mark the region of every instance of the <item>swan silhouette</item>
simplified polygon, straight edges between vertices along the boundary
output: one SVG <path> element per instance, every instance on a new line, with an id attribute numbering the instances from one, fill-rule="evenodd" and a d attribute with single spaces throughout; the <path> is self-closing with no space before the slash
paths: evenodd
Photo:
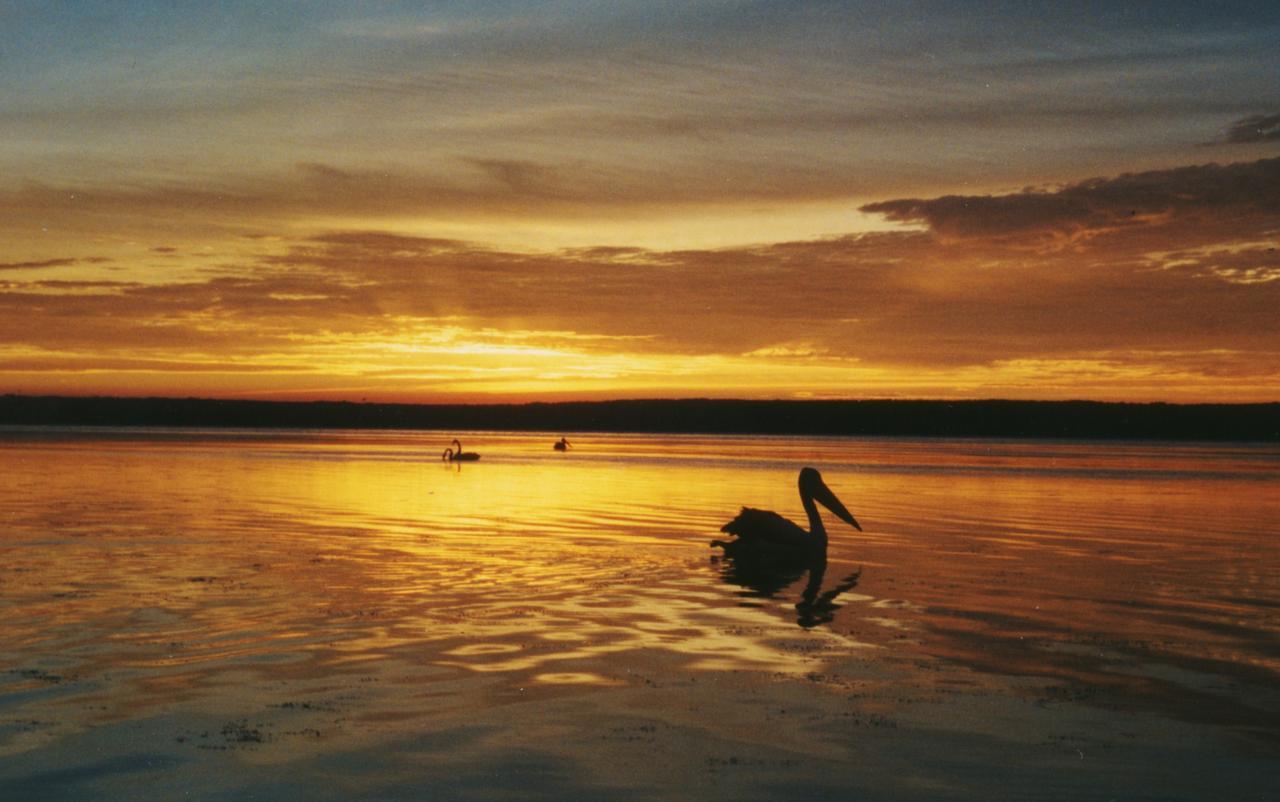
<path id="1" fill-rule="evenodd" d="M 466 461 L 476 461 L 480 459 L 480 455 L 475 452 L 464 452 L 460 440 L 454 439 L 451 444 L 457 448 L 446 448 L 442 455 L 442 460 L 449 462 Z"/>
<path id="2" fill-rule="evenodd" d="M 818 471 L 811 467 L 805 467 L 799 472 L 798 489 L 809 524 L 808 531 L 775 512 L 743 507 L 738 516 L 721 527 L 720 531 L 737 536 L 732 541 L 713 540 L 710 545 L 722 547 L 727 556 L 748 557 L 755 556 L 810 561 L 826 557 L 827 533 L 814 501 L 819 502 L 837 516 L 858 530 L 863 530 L 854 517 L 827 486 Z"/>

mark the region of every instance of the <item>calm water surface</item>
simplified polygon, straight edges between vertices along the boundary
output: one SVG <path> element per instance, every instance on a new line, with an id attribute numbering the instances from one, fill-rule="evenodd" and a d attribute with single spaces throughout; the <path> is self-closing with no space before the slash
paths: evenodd
<path id="1" fill-rule="evenodd" d="M 31 798 L 131 798 L 143 787 L 164 798 L 492 798 L 822 797 L 855 791 L 885 798 L 1044 797 L 1265 798 L 1280 776 L 1280 539 L 1280 448 L 1269 446 L 578 435 L 568 453 L 553 452 L 551 435 L 462 433 L 480 463 L 445 465 L 439 455 L 454 433 L 8 429 L 0 439 L 0 787 Z M 745 574 L 707 544 L 744 503 L 804 521 L 794 481 L 801 466 L 814 465 L 867 530 L 860 534 L 827 515 L 831 544 L 819 605 L 796 607 L 809 577 L 803 571 Z"/>

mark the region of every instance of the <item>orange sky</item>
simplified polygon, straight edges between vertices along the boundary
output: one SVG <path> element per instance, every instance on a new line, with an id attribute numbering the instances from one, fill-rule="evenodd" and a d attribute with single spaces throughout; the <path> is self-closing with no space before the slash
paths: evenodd
<path id="1" fill-rule="evenodd" d="M 90 16 L 74 7 L 0 7 L 0 73 L 10 77 L 0 120 L 0 392 L 453 401 L 642 397 L 922 397 L 1214 401 L 1280 401 L 1280 87 L 1276 86 L 1278 14 L 1265 6 L 1207 13 L 1194 4 L 1056 15 L 1052 8 L 833 5 L 718 2 L 697 4 L 399 6 L 306 5 L 289 10 L 126 5 Z"/>

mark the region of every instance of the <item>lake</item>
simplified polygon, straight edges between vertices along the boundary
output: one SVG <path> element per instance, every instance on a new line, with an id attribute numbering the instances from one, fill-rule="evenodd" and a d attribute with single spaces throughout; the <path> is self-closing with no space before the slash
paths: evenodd
<path id="1" fill-rule="evenodd" d="M 1280 450 L 1278 445 L 568 434 L 572 449 L 554 452 L 552 434 L 322 431 L 6 428 L 0 434 L 0 794 L 15 799 L 1046 799 L 1271 799 L 1280 783 Z M 745 570 L 708 545 L 743 504 L 773 510 L 804 524 L 795 478 L 804 465 L 815 466 L 865 529 L 860 534 L 828 513 L 829 560 L 812 604 L 801 599 L 813 576 L 801 569 Z M 455 436 L 481 461 L 449 464 L 440 455 Z"/>

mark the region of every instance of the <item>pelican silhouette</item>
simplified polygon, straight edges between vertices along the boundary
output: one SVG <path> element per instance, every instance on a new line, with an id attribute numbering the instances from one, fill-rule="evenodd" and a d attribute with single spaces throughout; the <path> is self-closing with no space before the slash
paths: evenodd
<path id="1" fill-rule="evenodd" d="M 553 445 L 553 449 L 559 451 L 565 451 L 573 446 L 562 436 L 559 441 L 556 441 Z"/>
<path id="2" fill-rule="evenodd" d="M 774 512 L 744 507 L 736 518 L 721 527 L 721 531 L 737 536 L 733 541 L 712 540 L 711 546 L 721 546 L 727 556 L 745 557 L 753 555 L 790 558 L 808 561 L 825 557 L 827 542 L 826 530 L 814 502 L 818 502 L 859 531 L 861 527 L 843 504 L 826 485 L 818 471 L 811 467 L 805 467 L 799 472 L 798 485 L 801 501 L 809 522 L 809 531 Z"/>
<path id="3" fill-rule="evenodd" d="M 442 455 L 442 460 L 450 462 L 463 461 L 476 461 L 480 459 L 480 454 L 473 452 L 464 452 L 460 440 L 454 439 L 451 444 L 457 448 L 446 448 Z"/>

